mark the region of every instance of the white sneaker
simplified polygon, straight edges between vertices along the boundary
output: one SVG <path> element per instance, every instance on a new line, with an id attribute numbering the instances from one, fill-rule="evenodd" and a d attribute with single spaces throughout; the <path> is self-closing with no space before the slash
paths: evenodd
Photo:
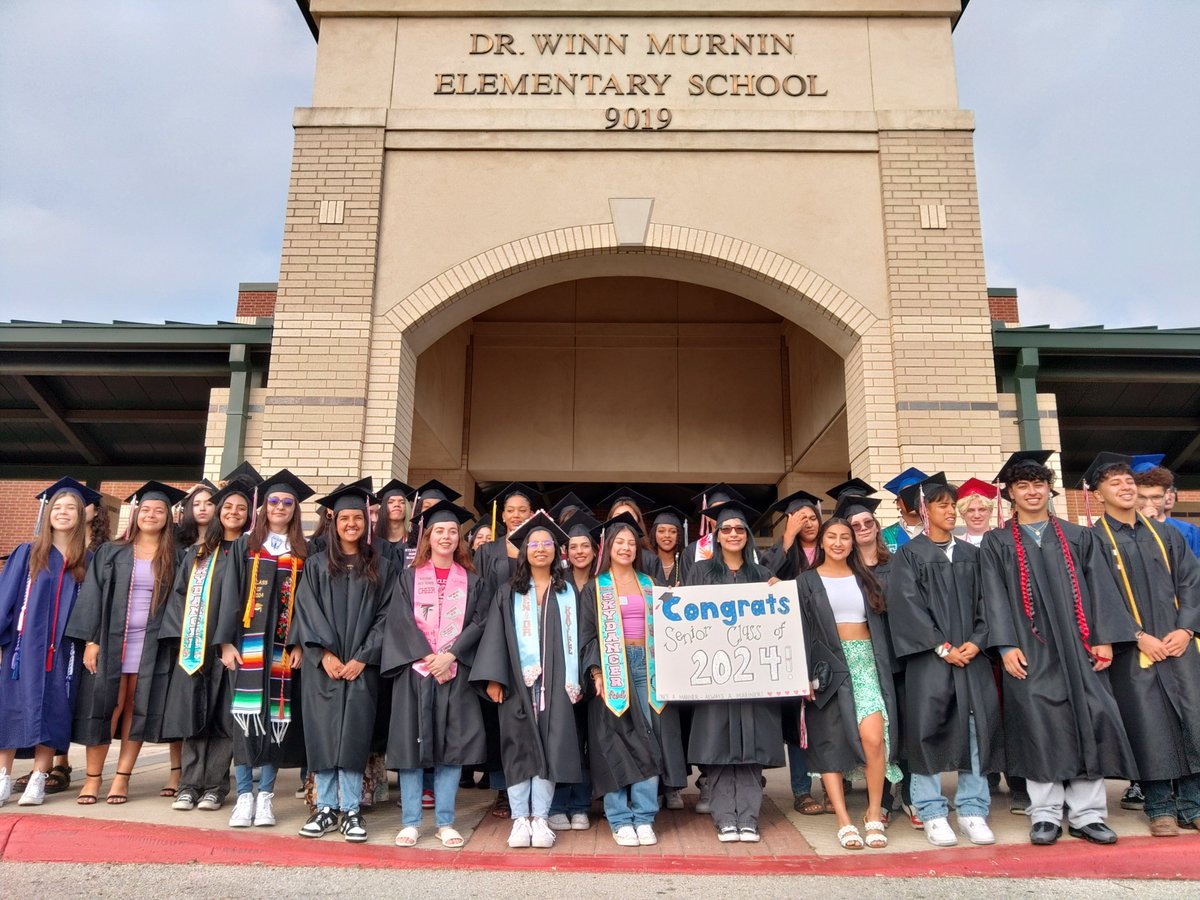
<path id="1" fill-rule="evenodd" d="M 11 777 L 6 769 L 0 769 L 0 806 L 3 806 L 11 796 L 12 790 L 12 781 Z"/>
<path id="2" fill-rule="evenodd" d="M 924 832 L 929 842 L 935 846 L 944 847 L 953 846 L 958 843 L 957 836 L 950 826 L 947 818 L 941 817 L 924 821 Z"/>
<path id="3" fill-rule="evenodd" d="M 508 846 L 511 848 L 527 848 L 531 846 L 532 838 L 532 827 L 529 819 L 525 817 L 514 817 L 512 821 L 512 826 L 508 840 Z"/>
<path id="4" fill-rule="evenodd" d="M 570 818 L 570 826 L 572 830 L 588 830 L 591 826 L 590 818 L 587 813 L 573 813 Z"/>
<path id="5" fill-rule="evenodd" d="M 636 833 L 639 845 L 648 846 L 657 844 L 657 837 L 651 824 L 643 824 L 636 826 Z"/>
<path id="6" fill-rule="evenodd" d="M 19 806 L 41 805 L 45 798 L 45 787 L 47 779 L 47 773 L 35 771 L 30 776 L 26 788 L 18 802 Z"/>
<path id="7" fill-rule="evenodd" d="M 640 841 L 636 830 L 632 825 L 626 825 L 619 828 L 613 832 L 614 841 L 617 845 L 627 847 L 635 847 L 640 845 Z"/>
<path id="8" fill-rule="evenodd" d="M 555 831 L 564 831 L 571 830 L 572 826 L 571 821 L 565 813 L 552 814 L 547 820 L 549 828 Z"/>
<path id="9" fill-rule="evenodd" d="M 971 843 L 978 845 L 990 845 L 995 843 L 995 836 L 984 817 L 976 816 L 965 816 L 959 815 L 957 819 L 959 830 Z"/>
<path id="10" fill-rule="evenodd" d="M 273 826 L 277 823 L 272 808 L 273 793 L 264 793 L 260 792 L 257 796 L 253 822 L 254 826 Z"/>
<path id="11" fill-rule="evenodd" d="M 537 848 L 549 848 L 553 847 L 556 839 L 556 834 L 549 826 L 546 819 L 541 817 L 534 817 L 530 818 L 531 836 L 530 846 Z"/>
<path id="12" fill-rule="evenodd" d="M 248 792 L 239 794 L 229 821 L 229 827 L 250 827 L 254 824 L 255 800 L 253 793 Z"/>

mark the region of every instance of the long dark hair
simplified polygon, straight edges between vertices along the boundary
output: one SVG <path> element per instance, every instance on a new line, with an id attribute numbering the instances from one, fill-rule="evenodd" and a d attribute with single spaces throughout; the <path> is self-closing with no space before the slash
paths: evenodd
<path id="1" fill-rule="evenodd" d="M 831 517 L 822 524 L 818 534 L 817 547 L 812 568 L 816 569 L 825 562 L 823 539 L 829 528 L 835 525 L 843 526 L 851 532 L 851 551 L 847 559 L 847 564 L 861 586 L 869 608 L 873 613 L 880 614 L 886 612 L 886 603 L 879 580 L 874 573 L 863 561 L 854 538 L 854 532 L 848 520 L 840 517 Z"/>
<path id="2" fill-rule="evenodd" d="M 623 531 L 627 531 L 634 535 L 639 551 L 634 554 L 634 560 L 632 566 L 639 573 L 645 573 L 641 551 L 643 542 L 637 535 L 636 531 L 626 522 L 622 522 L 606 531 L 603 537 L 603 547 L 601 552 L 597 572 L 608 572 L 611 568 L 611 548 L 613 538 Z M 626 503 L 631 501 L 620 501 Z"/>
<path id="3" fill-rule="evenodd" d="M 95 513 L 88 527 L 88 547 L 93 553 L 105 544 L 112 540 L 111 519 L 108 510 L 101 502 L 96 502 L 95 507 Z"/>
<path id="4" fill-rule="evenodd" d="M 175 538 L 177 546 L 186 548 L 196 544 L 201 537 L 201 527 L 195 518 L 193 508 L 196 497 L 203 493 L 207 493 L 211 499 L 214 491 L 206 486 L 201 485 L 191 491 L 184 500 L 179 524 L 176 530 Z M 218 512 L 214 510 L 213 521 L 218 518 Z"/>
<path id="5" fill-rule="evenodd" d="M 341 539 L 336 530 L 336 512 L 334 526 L 328 540 L 326 551 L 329 574 L 334 577 L 353 572 L 365 578 L 373 586 L 379 581 L 378 562 L 380 554 L 367 540 L 365 526 L 356 541 L 357 553 L 353 555 L 346 555 L 341 548 Z"/>
<path id="6" fill-rule="evenodd" d="M 242 495 L 234 493 L 226 496 L 220 505 L 215 509 L 213 517 L 206 529 L 201 549 L 197 554 L 198 558 L 202 558 L 216 551 L 224 540 L 224 527 L 221 521 L 221 511 L 225 502 L 233 497 Z M 242 526 L 241 533 L 245 534 L 250 528 L 251 517 L 250 510 L 250 500 L 246 499 L 247 510 L 246 519 Z"/>
<path id="7" fill-rule="evenodd" d="M 753 582 L 766 581 L 772 577 L 772 573 L 755 561 L 757 556 L 756 543 L 749 523 L 742 521 L 746 528 L 746 543 L 742 550 L 743 568 L 748 580 Z M 718 529 L 714 529 L 713 536 L 715 546 L 711 559 L 707 562 L 706 569 L 707 575 L 717 583 L 725 583 L 731 574 L 724 561 L 723 550 L 719 545 Z"/>
<path id="8" fill-rule="evenodd" d="M 534 528 L 525 537 L 521 544 L 514 572 L 509 581 L 509 587 L 514 591 L 522 593 L 529 591 L 532 583 L 532 570 L 529 564 L 526 549 L 531 535 L 545 531 L 553 539 L 553 535 L 545 528 Z M 558 564 L 558 557 L 556 553 L 550 563 L 551 589 L 556 593 L 565 589 L 566 585 L 564 568 Z"/>

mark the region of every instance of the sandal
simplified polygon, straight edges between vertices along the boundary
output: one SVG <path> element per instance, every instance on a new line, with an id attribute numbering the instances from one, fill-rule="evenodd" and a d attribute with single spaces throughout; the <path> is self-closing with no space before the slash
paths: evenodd
<path id="1" fill-rule="evenodd" d="M 451 826 L 447 826 L 437 831 L 436 835 L 439 839 L 444 847 L 455 849 L 460 848 L 464 845 L 465 841 L 459 832 Z"/>
<path id="2" fill-rule="evenodd" d="M 160 789 L 160 793 L 159 796 L 165 798 L 171 798 L 176 796 L 178 792 L 178 787 L 165 786 Z M 171 767 L 169 771 L 172 772 L 181 772 L 181 767 Z"/>
<path id="3" fill-rule="evenodd" d="M 511 816 L 511 810 L 508 799 L 506 790 L 500 790 L 495 804 L 491 812 L 491 816 L 501 819 L 509 819 Z"/>
<path id="4" fill-rule="evenodd" d="M 823 804 L 818 801 L 809 793 L 805 793 L 794 798 L 793 809 L 803 815 L 809 816 L 822 815 L 825 811 Z"/>
<path id="5" fill-rule="evenodd" d="M 850 824 L 839 829 L 837 833 L 837 838 L 842 848 L 850 850 L 859 850 L 863 849 L 864 845 L 862 838 L 857 828 L 854 824 Z"/>
<path id="6" fill-rule="evenodd" d="M 401 829 L 395 840 L 395 845 L 399 847 L 411 847 L 416 844 L 419 836 L 419 829 L 414 826 L 409 826 Z"/>
<path id="7" fill-rule="evenodd" d="M 886 827 L 882 821 L 876 820 L 868 821 L 864 815 L 863 825 L 866 833 L 865 842 L 867 847 L 874 849 L 882 849 L 888 847 L 888 839 L 885 832 Z"/>
<path id="8" fill-rule="evenodd" d="M 19 790 L 24 790 L 27 786 L 30 779 L 33 773 L 32 770 L 30 772 L 12 782 L 12 787 L 14 791 Z"/>
<path id="9" fill-rule="evenodd" d="M 55 765 L 51 769 L 47 776 L 46 785 L 46 794 L 52 794 L 59 793 L 70 788 L 72 768 L 69 766 Z"/>
<path id="10" fill-rule="evenodd" d="M 110 805 L 120 805 L 124 804 L 128 801 L 128 797 L 127 793 L 119 794 L 115 794 L 110 791 L 109 795 L 106 798 L 106 803 Z M 132 776 L 132 772 L 124 773 L 117 771 L 114 776 L 126 777 L 126 792 L 128 789 L 128 779 Z"/>
<path id="11" fill-rule="evenodd" d="M 825 814 L 836 814 L 836 811 L 832 802 L 828 795 L 826 795 L 823 801 L 822 812 Z"/>
<path id="12" fill-rule="evenodd" d="M 98 794 L 93 794 L 81 793 L 77 798 L 76 802 L 80 805 L 95 805 L 98 801 Z M 86 773 L 86 780 L 96 779 L 100 783 L 102 783 L 103 773 Z"/>

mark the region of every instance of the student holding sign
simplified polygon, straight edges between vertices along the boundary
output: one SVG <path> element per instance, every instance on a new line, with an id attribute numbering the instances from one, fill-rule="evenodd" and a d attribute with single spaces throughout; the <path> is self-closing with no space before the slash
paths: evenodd
<path id="1" fill-rule="evenodd" d="M 711 812 L 720 842 L 758 842 L 758 821 L 763 795 L 761 777 L 763 768 L 784 766 L 785 760 L 780 705 L 771 700 L 733 700 L 698 703 L 695 708 L 688 748 L 688 761 L 705 767 L 710 794 Z M 717 509 L 707 508 L 702 514 L 714 518 L 717 549 L 709 559 L 695 564 L 687 573 L 687 585 L 740 585 L 770 581 L 772 573 L 755 562 L 754 542 L 748 525 L 759 515 L 740 501 L 730 499 Z"/>

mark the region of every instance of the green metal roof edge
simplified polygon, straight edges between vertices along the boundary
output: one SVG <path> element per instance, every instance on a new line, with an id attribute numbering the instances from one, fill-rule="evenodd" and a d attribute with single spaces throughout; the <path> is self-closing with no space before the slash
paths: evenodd
<path id="1" fill-rule="evenodd" d="M 56 323 L 21 321 L 0 322 L 0 346 L 58 346 L 85 345 L 88 349 L 97 350 L 120 346 L 134 346 L 151 348 L 157 345 L 165 349 L 198 348 L 238 344 L 270 346 L 274 326 L 270 319 L 261 318 L 253 324 L 226 322 L 203 324 L 174 322 L 158 323 L 137 323 L 129 322 L 95 323 L 71 321 Z"/>
<path id="2" fill-rule="evenodd" d="M 1053 328 L 1046 325 L 1010 327 L 1002 322 L 992 322 L 993 345 L 996 350 L 1017 350 L 1031 348 L 1048 351 L 1097 353 L 1108 352 L 1146 353 L 1181 353 L 1200 355 L 1200 328 L 1160 329 L 1153 327 L 1121 328 L 1110 329 L 1100 326 L 1073 328 Z"/>

